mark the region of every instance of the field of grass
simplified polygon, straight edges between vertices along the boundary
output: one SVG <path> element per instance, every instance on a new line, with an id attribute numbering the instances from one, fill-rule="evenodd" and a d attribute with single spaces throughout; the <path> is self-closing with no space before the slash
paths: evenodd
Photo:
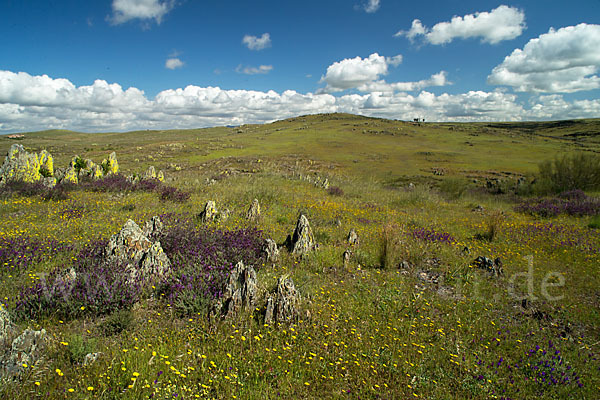
<path id="1" fill-rule="evenodd" d="M 26 367 L 20 379 L 0 384 L 0 398 L 101 398 L 308 399 L 325 398 L 370 399 L 460 399 L 597 398 L 600 387 L 599 339 L 600 335 L 600 237 L 596 217 L 564 215 L 549 217 L 535 216 L 515 210 L 524 197 L 518 193 L 491 194 L 483 188 L 492 177 L 509 183 L 523 176 L 529 181 L 541 162 L 567 152 L 599 152 L 600 119 L 541 123 L 471 124 L 410 123 L 340 114 L 299 117 L 270 124 L 190 130 L 91 134 L 61 131 L 27 133 L 20 143 L 33 152 L 46 149 L 55 156 L 55 166 L 66 166 L 75 154 L 99 162 L 115 150 L 122 174 L 141 173 L 151 164 L 165 172 L 166 184 L 192 194 L 188 201 L 163 200 L 156 192 L 71 190 L 65 200 L 44 200 L 41 196 L 6 195 L 0 199 L 0 297 L 20 328 L 46 329 L 49 343 L 43 360 Z M 281 246 L 302 212 L 308 217 L 320 248 L 300 259 L 283 250 L 279 263 L 256 262 L 260 296 L 258 309 L 219 323 L 208 322 L 206 303 L 186 307 L 157 288 L 141 293 L 134 303 L 117 307 L 111 312 L 94 312 L 94 302 L 43 310 L 36 314 L 19 312 L 20 293 L 39 283 L 54 269 L 81 265 L 82 250 L 109 238 L 130 218 L 140 224 L 159 214 L 173 230 L 187 220 L 204 235 L 220 235 L 224 231 L 273 239 Z M 270 325 L 263 323 L 264 298 L 283 274 L 292 277 L 302 297 L 300 318 L 292 324 Z M 203 226 L 195 217 L 210 199 L 221 209 L 231 209 L 231 218 Z M 496 278 L 473 264 L 476 257 L 501 258 L 504 275 Z M 254 197 L 260 201 L 262 216 L 250 222 L 244 216 Z M 345 238 L 352 227 L 359 233 L 360 245 L 350 246 Z M 85 354 L 102 352 L 95 364 L 83 366 Z M 15 141 L 0 137 L 0 155 Z M 351 247 L 353 254 L 348 264 L 342 263 L 342 253 Z M 334 191 L 319 186 L 326 177 Z"/>

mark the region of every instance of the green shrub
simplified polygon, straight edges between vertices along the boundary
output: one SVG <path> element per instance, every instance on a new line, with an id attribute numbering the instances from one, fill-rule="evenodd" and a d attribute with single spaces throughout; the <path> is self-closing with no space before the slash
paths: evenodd
<path id="1" fill-rule="evenodd" d="M 600 229 L 600 215 L 595 215 L 597 216 L 592 217 L 589 223 L 588 222 L 588 227 L 594 229 Z"/>
<path id="2" fill-rule="evenodd" d="M 120 333 L 125 330 L 129 329 L 133 324 L 134 320 L 132 312 L 129 310 L 119 310 L 108 316 L 102 325 L 102 329 L 105 335 L 109 336 L 114 335 Z"/>
<path id="3" fill-rule="evenodd" d="M 468 181 L 464 178 L 460 177 L 450 177 L 445 179 L 440 183 L 439 190 L 444 194 L 453 199 L 461 198 L 464 193 L 468 189 L 469 185 Z"/>
<path id="4" fill-rule="evenodd" d="M 538 193 L 558 193 L 571 190 L 596 190 L 600 189 L 600 157 L 594 155 L 582 153 L 576 153 L 578 154 L 566 155 L 561 158 L 556 158 L 552 161 L 545 161 L 539 165 L 539 178 L 536 184 Z"/>
<path id="5" fill-rule="evenodd" d="M 89 353 L 93 353 L 96 349 L 96 339 L 85 339 L 82 335 L 78 334 L 74 334 L 67 338 L 67 343 L 68 355 L 69 359 L 72 364 L 79 364 L 83 363 L 85 356 Z"/>

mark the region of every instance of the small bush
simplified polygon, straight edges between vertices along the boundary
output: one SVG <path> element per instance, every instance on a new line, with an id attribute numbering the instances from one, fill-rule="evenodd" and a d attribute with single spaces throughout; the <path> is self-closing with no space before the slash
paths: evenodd
<path id="1" fill-rule="evenodd" d="M 389 224 L 383 226 L 381 233 L 381 246 L 379 260 L 382 268 L 393 268 L 399 264 L 400 247 L 402 243 L 401 236 L 401 230 L 396 226 Z"/>
<path id="2" fill-rule="evenodd" d="M 160 200 L 166 200 L 181 203 L 185 202 L 189 200 L 191 196 L 189 192 L 182 191 L 176 188 L 168 186 L 164 186 L 160 191 Z"/>
<path id="3" fill-rule="evenodd" d="M 339 187 L 335 186 L 330 186 L 327 191 L 329 195 L 336 196 L 342 196 L 344 195 L 344 191 Z"/>
<path id="4" fill-rule="evenodd" d="M 439 189 L 442 193 L 446 195 L 452 199 L 456 199 L 461 198 L 468 188 L 469 186 L 468 182 L 466 179 L 459 177 L 450 177 L 443 180 L 440 184 Z"/>
<path id="5" fill-rule="evenodd" d="M 561 158 L 557 158 L 552 161 L 548 161 L 544 162 L 539 165 L 539 178 L 536 185 L 539 193 L 557 193 L 579 189 L 582 190 L 596 190 L 600 189 L 600 156 L 582 153 L 578 153 L 571 155 L 566 155 Z"/>
<path id="6" fill-rule="evenodd" d="M 69 360 L 72 364 L 82 364 L 85 358 L 88 353 L 93 353 L 96 349 L 96 339 L 85 339 L 82 335 L 78 334 L 74 334 L 66 338 L 68 344 L 67 348 Z"/>
<path id="7" fill-rule="evenodd" d="M 588 224 L 588 227 L 594 229 L 600 229 L 600 215 L 597 215 L 593 217 Z"/>
<path id="8" fill-rule="evenodd" d="M 485 232 L 476 234 L 475 238 L 479 240 L 483 240 L 488 242 L 492 242 L 496 237 L 498 233 L 501 228 L 504 217 L 501 212 L 493 212 L 488 218 L 486 222 L 487 228 Z"/>
<path id="9" fill-rule="evenodd" d="M 130 310 L 118 310 L 108 316 L 102 324 L 102 330 L 105 335 L 110 336 L 115 335 L 127 330 L 132 326 L 134 321 L 133 314 Z"/>

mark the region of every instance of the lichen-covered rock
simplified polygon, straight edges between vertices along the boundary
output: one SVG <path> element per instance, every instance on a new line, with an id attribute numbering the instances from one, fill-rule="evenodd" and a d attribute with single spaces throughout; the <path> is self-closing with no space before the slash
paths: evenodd
<path id="1" fill-rule="evenodd" d="M 353 229 L 352 228 L 348 234 L 347 241 L 347 242 L 352 245 L 356 245 L 355 246 L 359 245 L 359 238 L 354 228 Z"/>
<path id="2" fill-rule="evenodd" d="M 78 182 L 78 174 L 74 166 L 70 165 L 64 172 L 64 174 L 59 182 L 64 183 L 70 183 L 77 184 Z"/>
<path id="3" fill-rule="evenodd" d="M 25 365 L 34 365 L 41 359 L 46 348 L 46 332 L 43 328 L 41 331 L 26 329 L 22 334 L 13 340 L 11 348 L 5 364 L 5 374 L 9 376 L 14 376 L 20 374 L 23 370 Z"/>
<path id="4" fill-rule="evenodd" d="M 158 216 L 154 216 L 144 224 L 143 233 L 147 238 L 149 238 L 158 236 L 163 232 L 164 226 L 162 222 Z"/>
<path id="5" fill-rule="evenodd" d="M 241 260 L 234 268 L 228 278 L 225 286 L 223 296 L 215 302 L 211 308 L 210 317 L 213 321 L 221 318 L 229 319 L 236 317 L 241 310 L 252 310 L 256 304 L 257 292 L 257 279 L 255 269 L 251 266 L 245 266 Z"/>
<path id="6" fill-rule="evenodd" d="M 142 179 L 155 179 L 157 178 L 157 174 L 154 166 L 149 166 L 142 176 Z"/>
<path id="7" fill-rule="evenodd" d="M 5 346 L 9 344 L 13 334 L 14 330 L 14 326 L 11 320 L 10 315 L 6 309 L 0 304 L 0 348 Z"/>
<path id="8" fill-rule="evenodd" d="M 275 241 L 269 238 L 265 240 L 265 244 L 263 248 L 263 251 L 266 255 L 266 261 L 269 262 L 277 262 L 279 259 L 279 250 L 277 245 Z"/>
<path id="9" fill-rule="evenodd" d="M 86 366 L 90 366 L 97 361 L 97 359 L 104 353 L 100 352 L 97 352 L 93 353 L 89 353 L 85 355 L 83 362 L 83 366 L 88 367 Z"/>
<path id="10" fill-rule="evenodd" d="M 268 295 L 267 300 L 265 318 L 265 323 L 269 324 L 276 323 L 289 323 L 295 321 L 299 315 L 298 307 L 299 307 L 301 297 L 294 284 L 291 278 L 285 276 L 281 276 L 278 281 L 276 292 L 274 295 Z"/>
<path id="11" fill-rule="evenodd" d="M 217 211 L 216 206 L 214 201 L 208 201 L 205 205 L 204 209 L 199 215 L 200 220 L 205 223 L 214 221 L 217 215 Z"/>
<path id="12" fill-rule="evenodd" d="M 103 176 L 103 171 L 101 166 L 97 164 L 94 163 L 90 168 L 90 172 L 89 175 L 92 179 L 96 180 L 102 178 Z"/>
<path id="13" fill-rule="evenodd" d="M 44 186 L 48 188 L 52 188 L 56 186 L 57 182 L 56 178 L 54 177 L 43 177 L 41 181 L 41 182 Z"/>
<path id="14" fill-rule="evenodd" d="M 162 170 L 159 170 L 157 174 L 156 179 L 161 182 L 164 182 L 164 174 Z"/>
<path id="15" fill-rule="evenodd" d="M 216 219 L 221 222 L 225 222 L 229 218 L 231 213 L 229 209 L 227 208 L 226 208 L 216 214 Z"/>
<path id="16" fill-rule="evenodd" d="M 117 263 L 125 265 L 129 275 L 128 282 L 134 282 L 140 280 L 145 283 L 150 282 L 165 276 L 170 272 L 171 263 L 169 259 L 162 249 L 160 242 L 152 242 L 148 238 L 135 222 L 128 220 L 120 231 L 111 237 L 105 249 L 104 255 L 106 263 Z"/>
<path id="17" fill-rule="evenodd" d="M 40 168 L 40 172 L 43 177 L 50 177 L 54 175 L 54 168 L 53 157 L 49 152 L 44 149 L 40 153 L 39 158 Z"/>
<path id="18" fill-rule="evenodd" d="M 101 165 L 105 175 L 117 174 L 119 169 L 118 163 L 115 152 L 112 152 L 109 156 L 108 160 L 106 159 L 103 160 Z"/>
<path id="19" fill-rule="evenodd" d="M 343 265 L 346 266 L 349 264 L 352 255 L 352 251 L 348 249 L 346 250 L 345 250 L 342 256 Z"/>
<path id="20" fill-rule="evenodd" d="M 326 190 L 329 189 L 330 184 L 329 183 L 328 179 L 326 177 L 322 183 L 321 182 L 321 187 Z"/>
<path id="21" fill-rule="evenodd" d="M 40 170 L 41 166 L 39 158 L 37 154 L 27 152 L 21 144 L 13 144 L 9 150 L 3 164 L 0 168 L 0 186 L 11 180 L 27 182 L 33 183 L 39 181 L 42 177 Z"/>
<path id="22" fill-rule="evenodd" d="M 310 227 L 308 220 L 305 216 L 301 214 L 297 222 L 296 227 L 292 236 L 289 244 L 289 248 L 292 254 L 301 256 L 315 249 L 316 245 L 315 244 L 314 236 Z"/>
<path id="23" fill-rule="evenodd" d="M 258 199 L 254 199 L 251 205 L 246 214 L 246 219 L 251 220 L 256 220 L 260 215 L 260 207 Z"/>

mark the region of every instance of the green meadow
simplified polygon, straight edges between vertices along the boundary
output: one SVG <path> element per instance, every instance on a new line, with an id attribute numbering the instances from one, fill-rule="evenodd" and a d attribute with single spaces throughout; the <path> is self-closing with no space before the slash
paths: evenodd
<path id="1" fill-rule="evenodd" d="M 597 398 L 600 391 L 600 270 L 600 224 L 593 212 L 547 214 L 523 211 L 519 206 L 543 196 L 536 191 L 540 163 L 565 155 L 600 152 L 600 120 L 506 123 L 414 123 L 341 114 L 324 114 L 298 117 L 268 124 L 185 130 L 85 133 L 58 130 L 27 133 L 18 141 L 0 137 L 0 155 L 16 142 L 30 151 L 48 150 L 54 157 L 54 167 L 66 167 L 75 154 L 99 162 L 116 151 L 121 175 L 142 174 L 150 165 L 165 172 L 164 184 L 190 194 L 188 199 L 174 199 L 155 191 L 70 189 L 65 197 L 45 197 L 38 194 L 4 193 L 0 199 L 0 299 L 20 332 L 26 328 L 47 331 L 47 345 L 42 358 L 0 385 L 0 399 L 99 399 L 329 399 L 514 399 Z M 319 248 L 299 258 L 282 247 L 279 262 L 256 259 L 259 296 L 256 309 L 240 313 L 233 319 L 213 321 L 207 317 L 209 306 L 201 291 L 190 301 L 168 296 L 158 283 L 142 292 L 129 303 L 102 310 L 92 300 L 71 306 L 67 296 L 61 306 L 22 311 L 23 294 L 58 269 L 77 265 L 83 250 L 113 236 L 130 218 L 141 226 L 154 215 L 164 216 L 166 226 L 175 230 L 182 219 L 209 237 L 227 232 L 257 232 L 281 245 L 292 231 L 301 212 L 308 218 Z M 282 275 L 291 277 L 301 295 L 299 317 L 289 323 L 265 324 L 264 300 Z M 209 199 L 232 213 L 228 219 L 203 224 L 197 217 Z M 500 277 L 477 266 L 476 257 L 501 261 L 503 273 Z M 244 217 L 253 199 L 258 199 L 262 213 L 257 220 Z M 355 228 L 361 243 L 352 246 L 346 240 L 349 231 Z M 95 363 L 83 365 L 87 353 L 101 353 Z M 342 253 L 351 249 L 350 261 L 343 263 Z M 596 192 L 585 192 L 594 205 Z M 195 265 L 193 260 L 175 260 Z"/>

